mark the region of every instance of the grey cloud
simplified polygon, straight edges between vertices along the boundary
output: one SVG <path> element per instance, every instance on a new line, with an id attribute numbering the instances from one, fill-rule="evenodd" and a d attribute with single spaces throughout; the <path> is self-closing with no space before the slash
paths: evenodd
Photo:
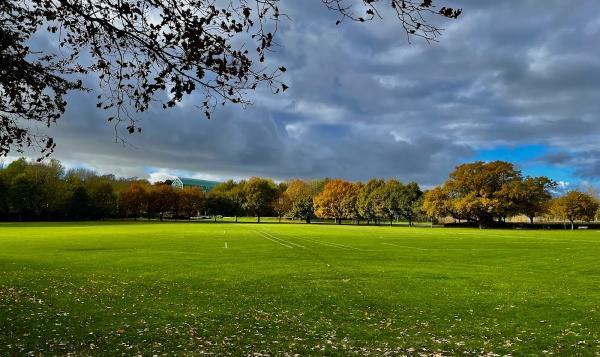
<path id="1" fill-rule="evenodd" d="M 382 22 L 362 24 L 346 22 L 336 28 L 334 14 L 325 10 L 320 2 L 288 2 L 285 11 L 294 19 L 282 26 L 279 41 L 282 45 L 268 61 L 288 67 L 284 80 L 291 86 L 286 94 L 273 96 L 263 90 L 252 95 L 256 104 L 245 110 L 231 106 L 219 109 L 209 122 L 190 103 L 168 111 L 156 109 L 143 115 L 143 132 L 128 138 L 129 146 L 114 145 L 112 128 L 104 121 L 105 113 L 95 110 L 93 96 L 82 94 L 73 96 L 67 114 L 51 132 L 59 143 L 57 158 L 90 163 L 101 170 L 144 175 L 146 166 L 234 177 L 260 175 L 281 179 L 291 177 L 336 177 L 359 179 L 377 176 L 415 180 L 427 185 L 439 183 L 453 166 L 482 149 L 503 145 L 543 144 L 588 160 L 576 161 L 569 157 L 546 164 L 571 165 L 579 176 L 592 179 L 600 177 L 600 169 L 594 157 L 600 150 L 600 100 L 600 47 L 595 45 L 600 31 L 600 19 L 595 1 L 581 1 L 577 6 L 556 0 L 505 2 L 455 0 L 451 3 L 465 9 L 458 21 L 440 22 L 446 29 L 440 43 L 428 44 L 415 40 L 409 45 L 404 34 L 390 13 Z"/>

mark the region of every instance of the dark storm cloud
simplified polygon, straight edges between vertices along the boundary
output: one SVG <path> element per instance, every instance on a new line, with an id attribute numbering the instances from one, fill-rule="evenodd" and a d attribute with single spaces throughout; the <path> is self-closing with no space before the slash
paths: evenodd
<path id="1" fill-rule="evenodd" d="M 113 130 L 104 120 L 105 114 L 94 109 L 94 95 L 79 94 L 72 97 L 67 114 L 52 131 L 58 141 L 57 158 L 88 163 L 102 171 L 111 171 L 126 175 L 143 175 L 146 167 L 183 170 L 226 177 L 261 175 L 281 179 L 291 177 L 337 177 L 361 179 L 377 176 L 415 180 L 427 185 L 439 183 L 453 166 L 481 150 L 497 146 L 544 145 L 570 154 L 560 162 L 547 159 L 552 165 L 569 165 L 584 179 L 600 178 L 600 164 L 596 158 L 600 152 L 600 47 L 596 44 L 600 34 L 600 13 L 597 1 L 580 1 L 576 7 L 563 1 L 455 1 L 451 4 L 464 8 L 464 14 L 456 21 L 437 22 L 446 28 L 440 42 L 429 45 L 417 40 L 407 44 L 405 35 L 390 14 L 381 22 L 335 26 L 336 16 L 322 7 L 321 2 L 288 2 L 285 10 L 293 20 L 285 23 L 279 35 L 282 46 L 272 56 L 271 63 L 285 65 L 288 69 L 284 80 L 291 86 L 285 95 L 273 96 L 263 91 L 253 94 L 255 105 L 245 110 L 231 106 L 220 109 L 211 121 L 204 119 L 190 100 L 171 111 L 155 110 L 143 115 L 143 132 L 130 137 L 126 146 L 112 144 Z"/>

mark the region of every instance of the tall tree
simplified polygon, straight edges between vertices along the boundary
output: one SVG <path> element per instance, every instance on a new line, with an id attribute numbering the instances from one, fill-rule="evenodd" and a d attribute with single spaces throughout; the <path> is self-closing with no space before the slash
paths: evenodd
<path id="1" fill-rule="evenodd" d="M 372 197 L 376 214 L 379 217 L 388 219 L 390 225 L 392 227 L 394 219 L 400 215 L 400 204 L 405 186 L 397 180 L 392 180 L 385 181 L 385 184 L 380 186 L 372 193 Z"/>
<path id="2" fill-rule="evenodd" d="M 117 206 L 117 196 L 111 183 L 106 181 L 100 182 L 89 185 L 88 191 L 90 196 L 93 214 L 97 218 L 104 218 L 112 216 L 116 214 Z"/>
<path id="3" fill-rule="evenodd" d="M 200 213 L 203 207 L 205 200 L 205 193 L 200 189 L 196 187 L 191 188 L 184 188 L 177 192 L 178 198 L 178 207 L 180 212 L 184 214 L 188 217 L 188 221 L 190 221 L 192 216 L 194 216 Z"/>
<path id="4" fill-rule="evenodd" d="M 516 202 L 518 213 L 523 214 L 529 218 L 531 225 L 534 221 L 534 218 L 547 212 L 551 198 L 552 200 L 551 189 L 556 188 L 556 183 L 548 178 L 546 177 L 526 177 L 525 179 L 514 186 L 513 193 L 508 199 L 509 201 Z"/>
<path id="5" fill-rule="evenodd" d="M 509 212 L 509 208 L 513 206 L 508 197 L 504 194 L 507 186 L 514 184 L 522 179 L 520 171 L 514 168 L 512 163 L 501 161 L 488 162 L 490 163 L 478 162 L 460 165 L 449 175 L 449 179 L 444 184 L 443 189 L 451 200 L 452 210 L 453 211 L 469 220 L 478 223 L 480 229 L 490 224 L 495 217 L 505 217 Z"/>
<path id="6" fill-rule="evenodd" d="M 9 190 L 8 186 L 5 182 L 4 176 L 0 175 L 0 220 L 7 218 L 8 210 L 8 194 Z"/>
<path id="7" fill-rule="evenodd" d="M 590 194 L 578 191 L 571 191 L 564 195 L 553 200 L 551 204 L 551 212 L 558 217 L 565 218 L 571 223 L 571 230 L 574 230 L 574 221 L 592 221 L 595 217 L 596 213 L 600 206 L 598 201 L 592 196 Z"/>
<path id="8" fill-rule="evenodd" d="M 90 218 L 92 209 L 92 201 L 85 187 L 81 186 L 76 186 L 73 190 L 70 198 L 68 202 L 68 217 L 77 220 L 87 219 Z"/>
<path id="9" fill-rule="evenodd" d="M 349 209 L 346 205 L 352 202 L 352 197 L 354 194 L 354 188 L 352 183 L 339 179 L 329 181 L 325 185 L 323 191 L 314 198 L 314 202 L 316 207 L 316 215 L 323 218 L 334 218 L 337 224 L 341 224 L 343 219 L 347 218 Z"/>
<path id="10" fill-rule="evenodd" d="M 381 179 L 371 179 L 362 187 L 359 193 L 357 200 L 357 208 L 359 213 L 362 218 L 367 220 L 367 224 L 378 219 L 377 214 L 375 207 L 374 198 L 375 197 L 373 193 L 381 186 L 385 185 L 385 181 Z"/>
<path id="11" fill-rule="evenodd" d="M 411 182 L 401 188 L 398 205 L 398 214 L 409 222 L 409 226 L 413 226 L 413 221 L 415 217 L 418 213 L 422 204 L 421 198 L 423 194 L 419 186 L 416 182 Z"/>
<path id="12" fill-rule="evenodd" d="M 363 186 L 362 182 L 357 182 L 352 184 L 352 188 L 344 198 L 342 204 L 344 208 L 345 212 L 345 216 L 353 220 L 354 220 L 355 224 L 360 224 L 360 220 L 362 217 L 359 210 L 358 204 L 359 196 Z"/>
<path id="13" fill-rule="evenodd" d="M 277 214 L 279 223 L 281 223 L 281 219 L 292 210 L 292 202 L 288 195 L 287 195 L 285 191 L 278 190 L 280 191 L 277 196 L 273 202 L 273 207 L 276 214 Z"/>
<path id="14" fill-rule="evenodd" d="M 172 186 L 166 185 L 157 185 L 153 186 L 148 195 L 148 212 L 151 214 L 157 214 L 160 221 L 164 221 L 163 220 L 165 213 L 176 213 L 177 209 L 177 195 L 174 190 Z"/>
<path id="15" fill-rule="evenodd" d="M 18 175 L 13 179 L 9 189 L 8 201 L 11 210 L 17 214 L 19 220 L 23 220 L 25 218 L 34 216 L 32 215 L 36 207 L 36 202 L 38 202 L 39 192 L 38 188 L 33 180 L 23 173 Z"/>
<path id="16" fill-rule="evenodd" d="M 254 177 L 249 179 L 244 186 L 245 199 L 244 206 L 247 211 L 257 217 L 257 223 L 260 223 L 260 218 L 272 209 L 272 204 L 277 194 L 277 188 L 272 180 Z"/>
<path id="17" fill-rule="evenodd" d="M 442 218 L 448 216 L 454 216 L 451 212 L 450 205 L 450 199 L 445 191 L 440 187 L 436 187 L 432 189 L 425 192 L 423 196 L 422 207 L 423 212 L 429 217 L 430 217 L 432 221 L 437 218 Z"/>
<path id="18" fill-rule="evenodd" d="M 215 191 L 213 190 L 208 193 L 204 206 L 208 214 L 212 215 L 216 223 L 217 216 L 222 216 L 226 215 L 232 211 L 232 202 L 229 195 L 224 191 Z M 236 223 L 237 221 L 237 214 L 236 216 Z"/>
<path id="19" fill-rule="evenodd" d="M 201 92 L 198 104 L 208 118 L 218 104 L 244 104 L 249 102 L 247 94 L 263 84 L 277 92 L 288 89 L 277 77 L 287 69 L 281 66 L 265 66 L 265 57 L 276 42 L 276 36 L 282 14 L 279 0 L 262 0 L 254 2 L 245 0 L 206 1 L 202 0 L 30 0 L 5 0 L 0 3 L 0 90 L 4 95 L 0 96 L 0 156 L 5 156 L 14 146 L 18 151 L 27 146 L 38 145 L 42 155 L 49 155 L 55 147 L 54 141 L 45 135 L 38 136 L 27 123 L 31 121 L 51 126 L 66 110 L 66 94 L 74 90 L 83 90 L 82 79 L 88 73 L 95 73 L 100 81 L 97 107 L 111 111 L 107 120 L 125 124 L 128 133 L 140 131 L 136 113 L 148 111 L 153 101 L 161 101 L 164 108 L 172 107 L 192 93 Z M 389 4 L 409 37 L 421 37 L 428 41 L 435 40 L 441 32 L 427 20 L 429 13 L 448 18 L 457 18 L 462 10 L 446 7 L 436 8 L 431 0 L 392 0 Z M 349 19 L 362 22 L 382 17 L 384 7 L 377 1 L 363 1 L 366 13 L 357 13 L 349 0 L 322 0 L 327 8 L 339 12 L 340 20 Z M 51 52 L 50 48 L 31 48 L 31 41 L 35 34 L 44 31 L 56 40 L 61 51 Z"/>
<path id="20" fill-rule="evenodd" d="M 148 193 L 146 187 L 140 183 L 135 182 L 131 184 L 128 188 L 124 190 L 120 193 L 119 201 L 120 209 L 125 213 L 126 217 L 132 216 L 136 219 L 141 216 L 142 213 L 145 212 L 148 206 Z"/>

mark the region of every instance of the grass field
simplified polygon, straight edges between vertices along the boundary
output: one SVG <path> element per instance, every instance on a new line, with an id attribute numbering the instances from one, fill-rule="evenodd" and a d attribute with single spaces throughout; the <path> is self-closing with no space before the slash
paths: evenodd
<path id="1" fill-rule="evenodd" d="M 43 224 L 0 224 L 0 355 L 23 355 L 29 352 L 53 355 L 180 355 L 205 353 L 219 355 L 528 355 L 600 355 L 600 233 L 593 231 L 527 231 L 452 229 L 283 224 L 146 223 L 47 223 Z"/>

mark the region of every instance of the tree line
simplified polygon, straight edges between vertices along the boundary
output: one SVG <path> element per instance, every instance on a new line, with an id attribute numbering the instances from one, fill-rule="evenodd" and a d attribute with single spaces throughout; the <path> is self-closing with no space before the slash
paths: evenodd
<path id="1" fill-rule="evenodd" d="M 570 222 L 595 220 L 598 209 L 598 201 L 594 194 L 572 190 L 561 197 L 553 195 L 557 184 L 546 177 L 526 177 L 510 163 L 498 161 L 488 163 L 476 162 L 458 166 L 443 185 L 424 192 L 416 182 L 404 183 L 394 179 L 372 179 L 365 183 L 338 179 L 292 180 L 277 183 L 270 179 L 255 177 L 245 180 L 223 182 L 207 193 L 198 188 L 175 189 L 169 180 L 153 183 L 136 178 L 124 179 L 109 175 L 101 175 L 86 169 L 65 169 L 58 160 L 34 163 L 20 158 L 0 170 L 0 217 L 5 220 L 75 220 L 112 218 L 189 219 L 199 216 L 231 216 L 255 216 L 258 222 L 265 216 L 296 219 L 309 223 L 315 218 L 332 219 L 340 225 L 344 220 L 359 224 L 392 224 L 396 220 L 406 220 L 410 226 L 417 220 L 437 220 L 448 217 L 486 227 L 514 216 L 525 215 L 533 223 L 535 217 L 547 215 Z"/>
<path id="2" fill-rule="evenodd" d="M 533 218 L 545 216 L 555 220 L 568 220 L 573 230 L 575 221 L 595 221 L 600 206 L 596 194 L 574 190 L 560 196 L 556 196 L 557 183 L 546 177 L 524 177 L 520 171 L 516 169 L 512 163 L 501 161 L 488 162 L 477 162 L 460 165 L 451 173 L 444 184 L 425 193 L 421 209 L 431 218 L 450 217 L 455 219 L 475 223 L 481 228 L 504 222 L 508 218 L 521 215 L 529 218 L 531 224 L 535 223 Z"/>

